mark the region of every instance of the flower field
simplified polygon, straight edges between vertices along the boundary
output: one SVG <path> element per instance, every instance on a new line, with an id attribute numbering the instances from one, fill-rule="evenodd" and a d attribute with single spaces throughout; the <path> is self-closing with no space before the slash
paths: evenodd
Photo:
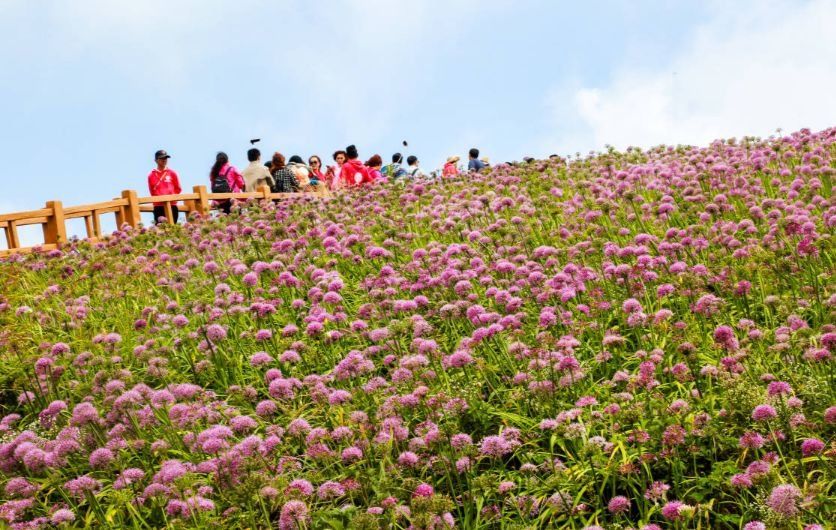
<path id="1" fill-rule="evenodd" d="M 77 241 L 59 252 L 4 258 L 0 266 L 0 523 L 15 528 L 392 528 L 827 529 L 835 513 L 836 387 L 832 354 L 836 346 L 836 285 L 833 245 L 836 210 L 831 188 L 836 166 L 836 128 L 816 133 L 804 130 L 780 138 L 718 141 L 704 148 L 672 147 L 604 153 L 582 159 L 538 161 L 432 183 L 384 184 L 323 199 L 252 205 L 229 217 L 121 232 L 96 246 Z"/>

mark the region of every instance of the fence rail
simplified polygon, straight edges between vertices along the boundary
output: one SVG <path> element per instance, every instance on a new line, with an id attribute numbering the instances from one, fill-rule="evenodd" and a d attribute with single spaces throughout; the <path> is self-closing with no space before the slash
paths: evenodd
<path id="1" fill-rule="evenodd" d="M 53 250 L 68 242 L 66 220 L 84 219 L 87 239 L 91 241 L 97 241 L 102 238 L 101 215 L 115 214 L 117 227 L 127 224 L 135 228 L 140 224 L 142 212 L 153 212 L 155 203 L 162 203 L 166 219 L 173 223 L 173 204 L 182 212 L 196 212 L 204 216 L 209 215 L 210 211 L 219 207 L 211 201 L 235 200 L 280 200 L 295 197 L 323 197 L 322 193 L 309 192 L 291 193 L 271 193 L 269 187 L 263 186 L 257 192 L 235 193 L 208 193 L 206 186 L 193 186 L 193 192 L 184 194 L 141 197 L 133 190 L 122 191 L 121 197 L 105 202 L 69 207 L 64 207 L 61 201 L 50 201 L 41 209 L 0 215 L 0 227 L 5 235 L 7 249 L 0 249 L 0 257 L 11 254 L 32 251 L 36 249 Z M 44 244 L 22 248 L 17 228 L 30 225 L 42 225 Z"/>

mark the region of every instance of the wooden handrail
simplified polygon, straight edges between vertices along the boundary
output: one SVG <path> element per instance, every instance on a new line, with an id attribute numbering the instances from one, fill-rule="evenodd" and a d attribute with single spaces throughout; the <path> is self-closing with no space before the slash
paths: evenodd
<path id="1" fill-rule="evenodd" d="M 51 214 L 52 212 L 50 209 L 46 208 L 44 209 L 34 210 L 0 215 L 0 221 L 15 221 L 28 218 L 46 216 Z"/>
<path id="2" fill-rule="evenodd" d="M 114 199 L 114 200 L 106 202 L 70 207 L 65 207 L 64 210 L 65 216 L 68 215 L 83 212 L 113 208 L 119 208 L 128 204 L 125 199 Z"/>
<path id="3" fill-rule="evenodd" d="M 142 197 L 138 198 L 137 200 L 140 204 L 155 203 L 176 202 L 186 200 L 193 200 L 197 198 L 197 193 L 191 193 L 189 194 L 184 194 L 166 195 Z"/>
<path id="4" fill-rule="evenodd" d="M 88 241 L 98 241 L 102 239 L 100 216 L 104 214 L 115 214 L 117 225 L 120 229 L 125 223 L 135 229 L 140 225 L 142 212 L 153 212 L 155 203 L 162 203 L 167 222 L 173 222 L 173 206 L 184 212 L 196 212 L 203 216 L 209 215 L 210 211 L 219 207 L 210 201 L 245 200 L 282 200 L 303 197 L 321 198 L 324 194 L 313 192 L 285 193 L 271 193 L 269 187 L 263 185 L 257 192 L 235 193 L 208 193 L 206 186 L 194 186 L 192 193 L 144 197 L 138 197 L 137 192 L 133 190 L 123 190 L 121 197 L 109 201 L 64 208 L 60 201 L 49 201 L 43 209 L 5 214 L 0 214 L 0 232 L 4 233 L 8 249 L 0 249 L 0 257 L 8 254 L 31 252 L 37 249 L 46 251 L 59 248 L 68 241 L 66 221 L 72 219 L 84 219 Z M 30 247 L 21 247 L 17 227 L 29 225 L 41 225 L 44 236 L 44 244 Z"/>

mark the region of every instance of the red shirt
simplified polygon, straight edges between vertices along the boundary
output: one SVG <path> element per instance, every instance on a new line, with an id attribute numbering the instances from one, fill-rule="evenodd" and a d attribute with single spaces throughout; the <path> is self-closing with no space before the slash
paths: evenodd
<path id="1" fill-rule="evenodd" d="M 357 159 L 347 160 L 343 165 L 340 176 L 344 184 L 349 187 L 356 186 L 366 182 L 370 182 L 368 168 L 361 162 Z"/>
<path id="2" fill-rule="evenodd" d="M 180 194 L 182 190 L 179 181 L 178 173 L 170 168 L 166 168 L 161 171 L 155 168 L 148 174 L 148 182 L 149 190 L 152 196 L 165 195 Z M 163 206 L 165 203 L 154 203 L 154 206 Z"/>

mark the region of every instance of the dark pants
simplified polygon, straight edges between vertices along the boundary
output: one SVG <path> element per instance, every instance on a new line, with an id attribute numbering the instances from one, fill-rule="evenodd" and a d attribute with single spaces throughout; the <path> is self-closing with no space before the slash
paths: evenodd
<path id="1" fill-rule="evenodd" d="M 153 212 L 155 225 L 158 221 L 160 217 L 165 218 L 165 210 L 164 206 L 154 206 Z M 176 205 L 172 205 L 171 208 L 172 209 L 173 221 L 176 224 L 179 218 L 179 211 Z"/>
<path id="2" fill-rule="evenodd" d="M 218 208 L 226 214 L 229 215 L 231 212 L 232 203 L 231 199 L 226 201 L 218 203 Z"/>

